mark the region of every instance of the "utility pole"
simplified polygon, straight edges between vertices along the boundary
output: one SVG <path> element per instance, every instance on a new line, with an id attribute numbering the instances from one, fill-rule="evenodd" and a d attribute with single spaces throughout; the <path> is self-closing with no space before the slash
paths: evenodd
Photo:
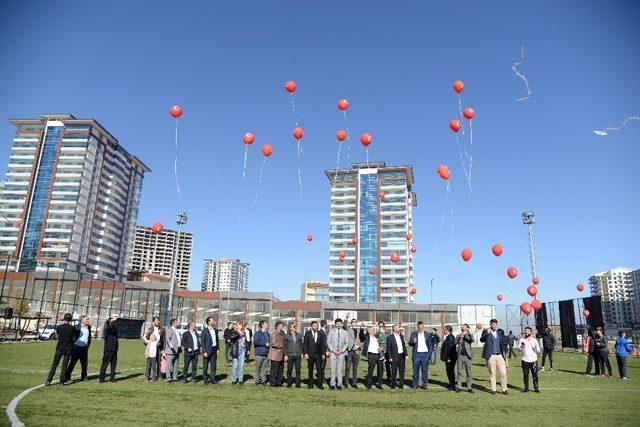
<path id="1" fill-rule="evenodd" d="M 171 271 L 170 290 L 169 294 L 168 309 L 168 315 L 170 319 L 172 315 L 173 299 L 177 270 L 177 265 L 179 246 L 182 228 L 182 226 L 186 224 L 188 220 L 188 217 L 186 211 L 177 211 L 175 221 L 178 226 L 178 230 L 172 262 Z"/>

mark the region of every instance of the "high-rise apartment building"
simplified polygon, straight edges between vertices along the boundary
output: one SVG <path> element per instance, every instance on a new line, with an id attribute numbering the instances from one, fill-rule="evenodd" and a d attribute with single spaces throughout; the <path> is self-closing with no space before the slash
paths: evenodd
<path id="1" fill-rule="evenodd" d="M 114 136 L 93 119 L 77 119 L 71 115 L 44 115 L 39 118 L 9 120 L 16 128 L 3 192 L 0 198 L 0 256 L 9 256 L 9 267 L 21 271 L 46 268 L 67 269 L 107 279 L 120 279 L 124 277 L 131 250 L 144 174 L 150 171 L 140 160 L 122 147 Z"/>
<path id="2" fill-rule="evenodd" d="M 137 225 L 135 232 L 134 245 L 129 270 L 137 272 L 153 273 L 171 277 L 174 256 L 176 262 L 175 279 L 176 287 L 180 289 L 188 289 L 188 285 L 193 243 L 193 234 L 182 231 L 178 242 L 178 231 L 165 229 L 159 235 L 155 235 L 150 227 Z"/>
<path id="3" fill-rule="evenodd" d="M 605 324 L 621 326 L 640 323 L 636 297 L 634 291 L 633 270 L 628 268 L 619 267 L 592 275 L 589 279 L 591 294 L 601 296 L 603 315 Z"/>
<path id="4" fill-rule="evenodd" d="M 301 284 L 301 301 L 307 302 L 330 301 L 329 292 L 329 285 L 328 283 L 313 281 L 306 281 Z"/>
<path id="5" fill-rule="evenodd" d="M 413 233 L 412 210 L 417 203 L 416 194 L 412 191 L 413 179 L 412 166 L 388 166 L 383 162 L 353 163 L 352 169 L 326 170 L 325 173 L 331 184 L 329 281 L 331 301 L 384 302 L 408 302 L 412 300 L 410 291 L 413 286 L 413 254 L 411 250 L 411 240 L 406 238 Z M 395 252 L 400 256 L 399 261 L 395 263 L 390 258 Z M 344 261 L 339 260 L 342 251 L 346 254 Z"/>
<path id="6" fill-rule="evenodd" d="M 202 287 L 202 291 L 248 291 L 249 263 L 242 262 L 238 259 L 233 259 L 225 258 L 215 260 L 205 259 L 203 272 Z"/>

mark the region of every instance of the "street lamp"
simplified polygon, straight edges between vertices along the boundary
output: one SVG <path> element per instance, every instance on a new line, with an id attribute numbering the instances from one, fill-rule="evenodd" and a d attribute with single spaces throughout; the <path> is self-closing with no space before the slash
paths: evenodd
<path id="1" fill-rule="evenodd" d="M 172 314 L 173 302 L 173 298 L 177 271 L 177 261 L 178 257 L 179 245 L 181 234 L 182 226 L 186 224 L 188 220 L 188 217 L 186 211 L 177 211 L 175 221 L 178 226 L 178 230 L 174 252 L 172 261 L 171 272 L 170 288 L 168 306 L 168 313 L 170 318 Z"/>

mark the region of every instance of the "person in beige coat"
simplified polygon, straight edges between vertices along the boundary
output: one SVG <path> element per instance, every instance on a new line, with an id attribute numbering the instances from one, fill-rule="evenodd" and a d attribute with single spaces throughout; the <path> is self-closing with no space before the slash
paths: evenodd
<path id="1" fill-rule="evenodd" d="M 279 387 L 283 385 L 283 363 L 284 353 L 283 349 L 284 345 L 284 323 L 280 321 L 275 323 L 275 330 L 270 339 L 268 358 L 271 362 L 270 367 L 270 386 L 275 387 Z"/>

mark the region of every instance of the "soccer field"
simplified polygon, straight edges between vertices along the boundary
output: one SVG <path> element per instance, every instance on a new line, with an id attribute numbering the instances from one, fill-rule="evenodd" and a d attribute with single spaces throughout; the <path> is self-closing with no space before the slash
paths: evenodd
<path id="1" fill-rule="evenodd" d="M 336 391 L 301 388 L 273 388 L 253 385 L 254 362 L 245 365 L 245 385 L 232 387 L 228 378 L 229 369 L 219 357 L 218 374 L 222 381 L 221 385 L 144 383 L 144 347 L 141 341 L 121 340 L 117 382 L 99 384 L 93 375 L 91 381 L 64 386 L 41 387 L 26 395 L 17 406 L 17 416 L 27 425 L 165 425 L 173 424 L 254 425 L 300 425 L 310 422 L 325 425 L 442 425 L 446 424 L 471 425 L 525 424 L 530 425 L 593 425 L 599 423 L 610 425 L 638 425 L 640 401 L 640 360 L 630 358 L 628 369 L 632 381 L 623 381 L 616 378 L 596 378 L 584 376 L 585 359 L 581 354 L 557 353 L 555 372 L 540 372 L 541 394 L 521 394 L 522 376 L 519 360 L 512 359 L 508 372 L 510 394 L 493 396 L 488 393 L 488 372 L 477 356 L 472 373 L 476 393 L 453 393 L 445 389 L 446 377 L 442 361 L 429 369 L 430 389 L 414 391 L 406 387 L 402 390 L 358 388 Z M 0 344 L 0 399 L 4 409 L 14 397 L 24 390 L 43 383 L 51 363 L 55 343 L 33 343 Z M 97 373 L 102 353 L 102 342 L 96 341 L 90 351 L 89 373 Z M 359 368 L 361 382 L 366 373 L 366 362 L 361 361 Z M 9 418 L 4 412 L 1 425 L 9 425 Z M 303 362 L 303 379 L 306 378 L 306 366 Z M 410 367 L 405 378 L 409 382 L 411 374 Z M 615 357 L 610 357 L 611 361 L 616 372 Z M 79 363 L 74 374 L 79 374 Z"/>

